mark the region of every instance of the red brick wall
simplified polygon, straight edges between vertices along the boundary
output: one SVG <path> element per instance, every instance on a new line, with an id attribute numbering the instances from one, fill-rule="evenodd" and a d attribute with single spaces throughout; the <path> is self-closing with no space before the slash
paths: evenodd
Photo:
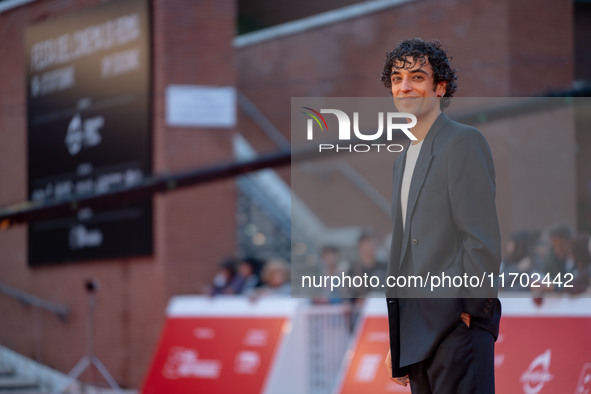
<path id="1" fill-rule="evenodd" d="M 155 156 L 155 172 L 180 171 L 232 158 L 231 138 L 234 130 L 214 129 L 174 128 L 165 126 L 164 101 L 166 86 L 170 84 L 186 84 L 234 86 L 236 82 L 234 63 L 234 51 L 231 45 L 234 35 L 234 2 L 230 0 L 196 2 L 189 0 L 158 1 L 154 5 L 154 63 L 155 70 L 154 87 L 156 110 L 154 122 Z M 193 292 L 211 281 L 219 259 L 235 251 L 234 229 L 235 225 L 235 194 L 233 181 L 226 181 L 170 194 L 164 199 L 158 199 L 157 205 L 168 214 L 156 223 L 157 231 L 163 231 L 162 252 L 166 262 L 167 277 L 166 281 L 167 295 Z"/>
<path id="2" fill-rule="evenodd" d="M 481 0 L 468 1 L 450 0 L 416 0 L 378 12 L 237 49 L 239 89 L 255 103 L 286 137 L 290 137 L 290 97 L 366 96 L 370 97 L 390 95 L 379 82 L 385 56 L 400 40 L 408 38 L 438 39 L 448 51 L 459 77 L 457 97 L 503 97 L 537 95 L 552 89 L 570 89 L 574 76 L 573 2 L 558 0 L 503 0 L 499 1 Z M 575 221 L 571 205 L 563 209 L 569 213 L 557 219 L 549 213 L 535 221 L 516 223 L 511 220 L 512 209 L 500 210 L 502 233 L 506 237 L 513 231 L 537 226 L 541 222 L 559 220 L 569 223 Z M 274 149 L 273 143 L 241 112 L 240 130 L 258 150 Z M 576 201 L 570 190 L 547 191 L 559 201 Z M 496 199 L 501 207 L 504 200 L 510 205 L 513 198 L 524 198 L 527 192 L 517 190 L 516 194 Z M 391 185 L 382 181 L 381 185 L 374 182 L 374 187 L 389 199 L 391 195 Z M 506 180 L 498 176 L 499 190 L 514 180 L 509 173 Z M 494 159 L 502 161 L 504 153 L 500 145 Z M 363 173 L 368 182 L 377 174 Z M 289 171 L 280 171 L 285 179 L 289 179 Z M 390 228 L 389 220 L 384 217 L 384 228 Z M 570 136 L 565 136 L 565 143 L 571 143 Z"/>
<path id="3" fill-rule="evenodd" d="M 575 64 L 574 37 L 574 1 L 546 0 L 518 0 L 508 2 L 510 67 L 511 71 L 510 87 L 512 96 L 526 96 L 534 94 L 541 94 L 553 89 L 558 90 L 571 89 L 575 78 L 574 71 Z"/>
<path id="4" fill-rule="evenodd" d="M 559 89 L 569 88 L 573 78 L 573 3 L 557 0 L 544 0 L 543 4 L 532 0 L 504 1 L 477 0 L 473 1 L 443 0 L 413 1 L 372 14 L 238 49 L 237 54 L 239 88 L 258 105 L 276 126 L 289 136 L 290 96 L 380 96 L 389 94 L 382 88 L 379 79 L 386 52 L 390 50 L 403 38 L 439 39 L 453 58 L 452 63 L 458 69 L 459 81 L 458 97 L 520 96 L 543 93 L 550 88 Z M 242 116 L 240 120 L 241 128 L 260 149 L 268 149 L 274 146 Z"/>
<path id="5" fill-rule="evenodd" d="M 82 285 L 87 278 L 96 278 L 101 282 L 96 318 L 96 347 L 98 355 L 118 382 L 125 387 L 138 388 L 146 372 L 162 327 L 165 307 L 171 295 L 197 292 L 210 281 L 219 260 L 235 251 L 235 193 L 232 181 L 225 181 L 154 197 L 154 256 L 75 263 L 30 269 L 26 260 L 27 227 L 22 225 L 0 232 L 0 282 L 52 301 L 69 305 L 72 309 L 70 321 L 64 323 L 46 312 L 40 312 L 37 319 L 33 311 L 0 293 L 0 343 L 66 373 L 86 352 L 86 296 Z M 232 42 L 234 31 L 235 6 L 232 0 L 152 0 L 153 68 L 153 170 L 155 174 L 193 168 L 232 158 L 231 136 L 234 130 L 218 129 L 174 128 L 165 124 L 164 92 L 168 84 L 195 84 L 233 86 L 236 82 Z M 97 0 L 83 1 L 49 0 L 34 2 L 0 14 L 0 88 L 0 207 L 26 200 L 26 105 L 24 67 L 25 61 L 23 34 L 26 27 L 36 21 L 65 14 L 101 2 Z"/>
<path id="6" fill-rule="evenodd" d="M 507 6 L 502 2 L 477 1 L 473 2 L 458 2 L 454 0 L 437 1 L 414 1 L 365 16 L 238 49 L 237 55 L 239 86 L 284 133 L 289 137 L 290 96 L 385 96 L 389 94 L 380 83 L 380 76 L 386 52 L 392 49 L 402 39 L 416 37 L 427 39 L 439 39 L 448 50 L 460 75 L 458 96 L 510 95 L 508 75 L 509 58 L 506 20 Z M 244 127 L 241 117 L 241 130 L 262 149 L 268 149 L 272 146 L 270 141 L 260 138 L 260 131 Z M 498 29 L 499 33 L 495 35 L 490 34 L 491 29 Z"/>

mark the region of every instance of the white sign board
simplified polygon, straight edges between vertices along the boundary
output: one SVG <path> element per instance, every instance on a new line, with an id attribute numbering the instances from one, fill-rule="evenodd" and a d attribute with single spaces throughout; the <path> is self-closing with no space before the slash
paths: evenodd
<path id="1" fill-rule="evenodd" d="M 192 127 L 230 128 L 235 126 L 236 122 L 236 91 L 234 87 L 221 87 L 194 85 L 168 85 L 166 92 L 166 122 L 169 126 Z"/>

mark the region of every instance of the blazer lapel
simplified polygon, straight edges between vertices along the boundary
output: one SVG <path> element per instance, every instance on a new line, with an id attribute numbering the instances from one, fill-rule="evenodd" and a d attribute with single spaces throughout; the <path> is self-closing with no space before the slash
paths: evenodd
<path id="1" fill-rule="evenodd" d="M 423 145 L 413 173 L 409 192 L 406 217 L 402 244 L 401 259 L 401 263 L 398 267 L 402 266 L 409 241 L 410 233 L 410 224 L 418 196 L 427 174 L 433 156 L 422 151 L 426 147 Z"/>
<path id="2" fill-rule="evenodd" d="M 404 150 L 400 158 L 400 165 L 397 166 L 394 172 L 393 179 L 392 212 L 393 225 L 395 228 L 399 220 L 401 224 L 401 211 L 400 192 L 406 159 L 407 147 L 406 151 Z M 402 230 L 402 227 L 399 229 Z"/>
<path id="3" fill-rule="evenodd" d="M 399 158 L 399 164 L 395 168 L 393 176 L 392 214 L 391 213 L 393 227 L 390 251 L 390 260 L 391 264 L 388 265 L 388 275 L 396 275 L 399 269 L 400 261 L 401 242 L 403 233 L 402 224 L 400 191 L 404 169 L 406 161 L 406 154 L 407 150 L 405 149 Z"/>
<path id="4" fill-rule="evenodd" d="M 400 262 L 399 267 L 401 268 L 403 263 L 409 242 L 411 225 L 415 207 L 422 187 L 427 175 L 433 157 L 432 152 L 433 142 L 437 134 L 444 124 L 448 122 L 449 118 L 443 113 L 441 113 L 431 127 L 424 140 L 414 169 L 409 192 L 406 217 L 403 238 L 401 248 Z M 400 188 L 398 188 L 398 198 L 400 198 Z"/>

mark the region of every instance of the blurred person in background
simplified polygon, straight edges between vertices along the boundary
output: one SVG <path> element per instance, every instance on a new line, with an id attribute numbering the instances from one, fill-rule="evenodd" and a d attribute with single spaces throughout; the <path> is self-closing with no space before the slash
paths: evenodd
<path id="1" fill-rule="evenodd" d="M 279 296 L 290 296 L 291 292 L 291 288 L 289 280 L 290 274 L 290 269 L 288 264 L 284 260 L 278 259 L 270 259 L 265 265 L 261 274 L 262 286 L 254 291 L 252 294 L 253 298 L 258 298 L 262 296 L 278 295 Z"/>
<path id="2" fill-rule="evenodd" d="M 591 237 L 587 234 L 581 234 L 574 237 L 572 241 L 572 258 L 574 262 L 573 279 L 569 284 L 573 287 L 564 287 L 564 291 L 570 294 L 580 294 L 585 292 L 590 287 L 591 273 Z"/>
<path id="3" fill-rule="evenodd" d="M 543 274 L 549 274 L 553 279 L 556 275 L 571 272 L 574 268 L 574 263 L 571 257 L 571 243 L 572 233 L 569 227 L 565 225 L 559 225 L 549 229 L 550 247 L 550 252 L 544 261 Z"/>
<path id="4" fill-rule="evenodd" d="M 219 268 L 207 293 L 213 296 L 218 295 L 225 294 L 227 295 L 236 293 L 237 266 L 238 264 L 237 259 L 229 257 L 221 261 Z"/>
<path id="5" fill-rule="evenodd" d="M 558 225 L 551 228 L 548 233 L 550 240 L 550 250 L 544 261 L 542 271 L 542 284 L 540 288 L 542 292 L 560 292 L 564 291 L 565 274 L 570 273 L 572 274 L 575 268 L 575 264 L 572 258 L 572 233 L 569 227 L 565 225 Z"/>
<path id="6" fill-rule="evenodd" d="M 358 258 L 353 262 L 348 274 L 353 279 L 355 277 L 362 278 L 367 277 L 368 283 L 373 275 L 381 279 L 386 278 L 387 266 L 386 262 L 378 261 L 376 254 L 377 242 L 371 230 L 364 230 L 358 238 L 357 248 Z M 364 305 L 365 299 L 372 291 L 383 291 L 383 289 L 374 289 L 364 286 L 347 288 L 346 290 L 351 302 L 351 325 L 350 329 L 353 331 L 358 322 Z"/>
<path id="7" fill-rule="evenodd" d="M 320 256 L 320 269 L 319 276 L 339 276 L 345 270 L 346 262 L 342 261 L 340 251 L 336 246 L 329 245 L 325 245 L 322 249 Z M 338 304 L 343 302 L 344 291 L 342 287 L 337 287 L 332 291 L 327 287 L 322 287 L 319 296 L 313 299 L 313 303 L 318 304 Z"/>
<path id="8" fill-rule="evenodd" d="M 371 231 L 367 230 L 362 232 L 358 240 L 357 248 L 358 254 L 357 260 L 353 262 L 352 266 L 349 272 L 350 277 L 356 276 L 361 277 L 367 274 L 367 277 L 376 276 L 381 279 L 386 276 L 387 268 L 387 263 L 378 260 L 376 255 L 377 243 Z M 363 287 L 352 288 L 351 293 L 351 297 L 363 297 L 374 289 Z"/>
<path id="9" fill-rule="evenodd" d="M 540 268 L 541 262 L 537 260 L 537 256 L 532 252 L 537 238 L 534 234 L 526 231 L 521 231 L 513 234 L 507 245 L 507 255 L 501 264 L 500 271 L 506 275 L 505 284 L 505 289 L 511 291 L 511 290 L 522 291 L 528 291 L 529 288 L 525 282 L 519 280 L 513 281 L 513 276 L 506 276 L 509 274 L 531 274 L 534 272 L 539 272 Z M 521 286 L 521 283 L 525 283 L 527 286 Z"/>
<path id="10" fill-rule="evenodd" d="M 237 270 L 237 274 L 235 282 L 235 290 L 236 294 L 251 294 L 260 284 L 260 274 L 263 264 L 262 260 L 248 256 L 239 261 Z"/>

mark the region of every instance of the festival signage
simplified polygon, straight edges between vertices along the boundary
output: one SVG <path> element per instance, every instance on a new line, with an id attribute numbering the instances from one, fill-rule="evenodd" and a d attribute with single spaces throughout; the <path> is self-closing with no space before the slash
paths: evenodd
<path id="1" fill-rule="evenodd" d="M 144 0 L 125 0 L 105 3 L 31 25 L 26 29 L 25 40 L 27 90 L 28 192 L 30 200 L 44 203 L 99 194 L 139 184 L 151 174 L 150 104 L 150 34 L 148 2 Z M 31 223 L 29 227 L 28 259 L 30 266 L 58 262 L 148 254 L 152 253 L 152 222 L 151 199 L 137 203 L 123 205 L 107 210 L 96 211 L 73 204 L 73 216 L 48 221 Z"/>

